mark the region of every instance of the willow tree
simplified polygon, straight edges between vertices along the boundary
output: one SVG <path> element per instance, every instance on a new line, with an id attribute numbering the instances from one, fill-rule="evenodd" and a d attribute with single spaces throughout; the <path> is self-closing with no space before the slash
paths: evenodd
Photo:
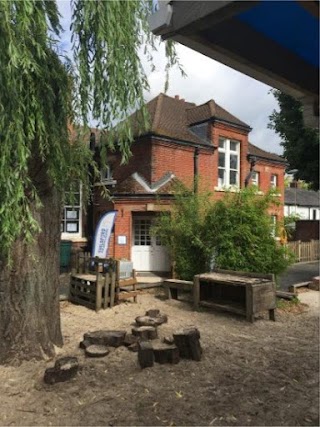
<path id="1" fill-rule="evenodd" d="M 41 0 L 8 0 L 0 2 L 0 234 L 0 362 L 54 354 L 54 347 L 63 345 L 60 325 L 59 302 L 59 261 L 60 217 L 64 191 L 73 181 L 82 180 L 84 193 L 88 194 L 88 165 L 95 172 L 96 167 L 86 143 L 78 137 L 70 144 L 69 127 L 78 123 L 85 127 L 90 115 L 104 127 L 123 119 L 129 112 L 144 105 L 143 92 L 149 86 L 139 55 L 144 45 L 150 47 L 148 59 L 154 46 L 152 36 L 148 33 L 146 17 L 149 12 L 149 3 L 144 1 L 94 1 L 73 0 L 72 5 L 73 60 L 68 62 L 60 55 L 57 42 L 61 30 L 56 2 Z M 127 123 L 118 127 L 117 141 L 125 159 L 129 156 L 132 131 Z M 177 62 L 172 46 L 167 46 L 168 64 Z"/>

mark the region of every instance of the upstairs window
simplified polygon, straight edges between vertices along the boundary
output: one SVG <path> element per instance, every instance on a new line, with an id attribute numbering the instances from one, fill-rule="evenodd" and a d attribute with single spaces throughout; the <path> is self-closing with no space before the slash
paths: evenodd
<path id="1" fill-rule="evenodd" d="M 240 155 L 240 142 L 224 138 L 220 138 L 219 140 L 218 157 L 219 155 L 218 164 L 218 186 L 219 188 L 235 186 L 238 187 L 239 185 L 239 173 L 240 163 L 239 159 Z"/>
<path id="2" fill-rule="evenodd" d="M 253 171 L 251 179 L 251 184 L 254 185 L 258 188 L 259 188 L 260 182 L 260 173 L 256 171 Z"/>
<path id="3" fill-rule="evenodd" d="M 278 184 L 278 176 L 276 174 L 272 174 L 270 180 L 270 187 L 273 188 L 277 188 Z"/>

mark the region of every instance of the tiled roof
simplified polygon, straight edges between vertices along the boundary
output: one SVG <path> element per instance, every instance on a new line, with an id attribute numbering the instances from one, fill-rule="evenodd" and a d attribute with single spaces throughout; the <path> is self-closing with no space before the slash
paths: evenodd
<path id="1" fill-rule="evenodd" d="M 210 100 L 204 104 L 187 109 L 188 124 L 193 124 L 197 123 L 214 118 L 220 120 L 237 125 L 243 127 L 250 129 L 250 126 L 236 117 L 220 106 L 213 100 Z"/>
<path id="2" fill-rule="evenodd" d="M 228 112 L 218 105 L 212 100 L 203 105 L 197 106 L 193 103 L 187 102 L 183 99 L 173 98 L 162 93 L 145 105 L 149 114 L 150 126 L 148 131 L 156 135 L 162 136 L 201 145 L 212 145 L 206 140 L 201 138 L 190 130 L 190 125 L 216 118 L 238 126 L 246 127 L 249 131 L 250 127 L 246 124 Z M 131 116 L 131 120 L 136 121 L 137 112 Z"/>
<path id="3" fill-rule="evenodd" d="M 284 158 L 274 153 L 269 152 L 265 151 L 249 142 L 248 153 L 250 155 L 255 156 L 259 158 L 261 158 L 272 161 L 280 162 L 284 164 L 288 163 L 287 162 Z"/>
<path id="4" fill-rule="evenodd" d="M 312 191 L 303 189 L 295 188 L 286 188 L 285 191 L 285 204 L 290 205 L 306 206 L 310 206 L 319 207 L 319 195 L 320 195 L 319 191 Z"/>

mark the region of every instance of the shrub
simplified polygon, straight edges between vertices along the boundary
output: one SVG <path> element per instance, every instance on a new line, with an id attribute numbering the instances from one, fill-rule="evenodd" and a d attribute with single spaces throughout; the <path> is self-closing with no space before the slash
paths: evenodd
<path id="1" fill-rule="evenodd" d="M 213 265 L 218 268 L 241 271 L 278 274 L 285 270 L 289 264 L 293 262 L 293 257 L 284 246 L 280 245 L 274 240 L 271 219 L 267 209 L 277 200 L 271 192 L 262 196 L 257 194 L 254 188 L 245 189 L 237 193 L 226 192 L 222 200 L 214 201 L 211 193 L 196 194 L 179 184 L 175 193 L 175 200 L 171 212 L 160 215 L 153 229 L 153 233 L 157 234 L 169 249 L 174 260 L 176 273 L 182 279 L 192 279 L 194 275 L 210 270 Z"/>

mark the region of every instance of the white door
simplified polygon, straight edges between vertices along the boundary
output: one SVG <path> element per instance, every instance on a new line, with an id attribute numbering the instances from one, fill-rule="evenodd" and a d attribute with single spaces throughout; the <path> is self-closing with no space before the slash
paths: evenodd
<path id="1" fill-rule="evenodd" d="M 170 258 L 166 247 L 161 245 L 160 239 L 150 234 L 150 230 L 152 223 L 152 218 L 148 217 L 138 217 L 133 219 L 133 235 L 132 260 L 134 269 L 138 271 L 154 271 L 163 272 L 170 271 Z"/>

